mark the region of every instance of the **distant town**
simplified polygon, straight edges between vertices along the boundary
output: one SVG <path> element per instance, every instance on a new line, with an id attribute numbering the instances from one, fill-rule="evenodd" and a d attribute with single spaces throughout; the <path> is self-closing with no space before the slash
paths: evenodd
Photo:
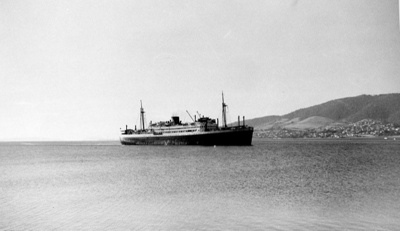
<path id="1" fill-rule="evenodd" d="M 299 130 L 293 129 L 281 128 L 283 129 L 275 128 L 263 129 L 259 129 L 254 131 L 254 137 L 266 138 L 270 138 L 274 139 L 279 138 L 338 138 L 361 137 L 379 137 L 396 136 L 400 135 L 400 125 L 392 123 L 382 123 L 381 121 L 369 119 L 365 119 L 354 123 L 341 124 L 325 127 L 321 127 L 314 129 Z"/>

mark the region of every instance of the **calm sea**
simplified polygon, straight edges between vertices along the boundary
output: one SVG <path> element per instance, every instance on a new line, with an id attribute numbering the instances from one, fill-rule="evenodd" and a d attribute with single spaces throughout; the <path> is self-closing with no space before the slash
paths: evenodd
<path id="1" fill-rule="evenodd" d="M 254 140 L 251 147 L 156 146 L 123 146 L 116 142 L 24 142 L 0 143 L 0 230 L 7 230 L 400 230 L 400 140 Z"/>

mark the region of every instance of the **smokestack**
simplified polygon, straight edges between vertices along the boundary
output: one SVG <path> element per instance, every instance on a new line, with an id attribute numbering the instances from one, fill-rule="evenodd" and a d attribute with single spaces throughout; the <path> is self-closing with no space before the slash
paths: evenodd
<path id="1" fill-rule="evenodd" d="M 126 125 L 126 130 L 128 130 L 128 125 Z"/>
<path id="2" fill-rule="evenodd" d="M 245 126 L 245 116 L 243 116 L 243 126 Z"/>
<path id="3" fill-rule="evenodd" d="M 238 116 L 238 126 L 240 126 L 240 116 Z"/>
<path id="4" fill-rule="evenodd" d="M 194 115 L 195 119 L 195 123 L 197 120 L 196 119 L 196 115 Z"/>
<path id="5" fill-rule="evenodd" d="M 173 119 L 174 124 L 179 124 L 179 117 L 177 116 L 172 116 L 172 121 Z"/>

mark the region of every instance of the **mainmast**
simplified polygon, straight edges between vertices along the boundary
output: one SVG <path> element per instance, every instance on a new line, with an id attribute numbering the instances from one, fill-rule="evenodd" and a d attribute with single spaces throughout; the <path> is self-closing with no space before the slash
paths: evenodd
<path id="1" fill-rule="evenodd" d="M 142 106 L 142 102 L 140 99 L 141 104 L 140 113 L 140 122 L 141 130 L 144 130 L 145 129 L 144 114 L 145 112 Z"/>
<path id="2" fill-rule="evenodd" d="M 226 106 L 227 106 L 224 102 L 224 96 L 222 91 L 222 123 L 223 127 L 227 127 L 226 118 Z"/>

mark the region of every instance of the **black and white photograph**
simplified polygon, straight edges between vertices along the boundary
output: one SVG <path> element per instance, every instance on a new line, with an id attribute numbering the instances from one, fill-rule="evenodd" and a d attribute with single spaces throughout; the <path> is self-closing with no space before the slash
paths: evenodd
<path id="1" fill-rule="evenodd" d="M 400 230 L 400 8 L 397 0 L 164 0 L 0 0 L 0 230 L 278 230 Z"/>

